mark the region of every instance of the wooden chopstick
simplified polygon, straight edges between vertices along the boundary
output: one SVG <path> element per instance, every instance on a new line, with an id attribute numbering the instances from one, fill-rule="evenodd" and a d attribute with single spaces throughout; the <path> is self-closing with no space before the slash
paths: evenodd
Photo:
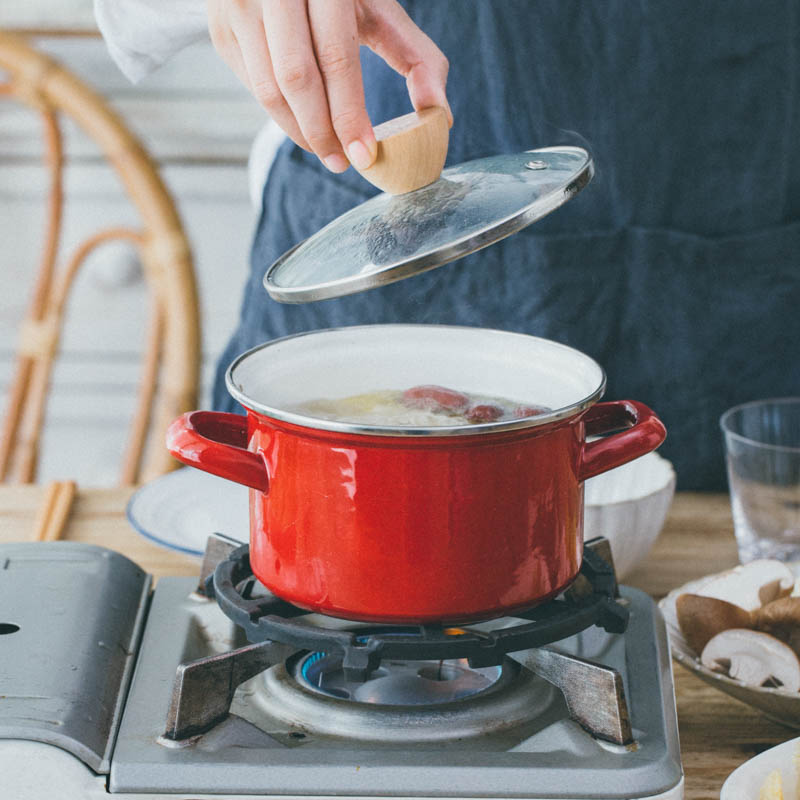
<path id="1" fill-rule="evenodd" d="M 38 541 L 54 541 L 60 539 L 65 529 L 76 493 L 76 483 L 72 481 L 52 481 L 48 486 L 34 525 L 33 540 Z"/>

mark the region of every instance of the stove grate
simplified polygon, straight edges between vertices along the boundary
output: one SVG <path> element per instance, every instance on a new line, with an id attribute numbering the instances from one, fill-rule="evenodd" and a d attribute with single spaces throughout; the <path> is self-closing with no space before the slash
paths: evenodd
<path id="1" fill-rule="evenodd" d="M 222 611 L 243 629 L 250 642 L 274 642 L 300 649 L 340 655 L 346 680 L 353 682 L 366 681 L 384 659 L 411 661 L 467 659 L 472 668 L 499 666 L 507 654 L 537 648 L 575 634 L 595 625 L 610 633 L 623 633 L 627 627 L 629 612 L 617 599 L 617 583 L 606 539 L 586 543 L 581 571 L 569 589 L 558 598 L 525 611 L 515 613 L 514 617 L 528 621 L 493 630 L 427 624 L 418 626 L 382 626 L 376 630 L 343 630 L 326 627 L 305 619 L 311 614 L 269 593 L 254 598 L 253 591 L 257 583 L 250 565 L 248 545 L 237 547 L 221 560 L 205 582 L 206 594 L 215 598 Z"/>

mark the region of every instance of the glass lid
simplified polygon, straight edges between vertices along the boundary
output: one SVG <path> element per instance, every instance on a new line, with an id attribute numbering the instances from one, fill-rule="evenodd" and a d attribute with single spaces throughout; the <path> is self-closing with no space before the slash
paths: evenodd
<path id="1" fill-rule="evenodd" d="M 585 187 L 594 173 L 590 154 L 578 147 L 562 146 L 473 160 L 444 170 L 437 182 L 403 195 L 380 194 L 344 214 L 279 258 L 267 271 L 263 284 L 272 298 L 285 303 L 302 303 L 346 295 L 390 283 L 435 268 L 500 240 L 548 214 Z"/>

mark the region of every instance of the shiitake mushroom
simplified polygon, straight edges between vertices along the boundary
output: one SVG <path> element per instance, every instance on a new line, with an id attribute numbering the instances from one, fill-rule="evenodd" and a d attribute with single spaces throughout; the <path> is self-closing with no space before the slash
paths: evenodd
<path id="1" fill-rule="evenodd" d="M 677 618 L 681 630 L 688 644 L 695 653 L 700 654 L 710 639 L 725 630 L 733 628 L 753 628 L 752 613 L 732 603 L 717 598 L 688 593 L 679 595 L 676 601 Z"/>
<path id="2" fill-rule="evenodd" d="M 800 657 L 800 597 L 789 596 L 771 602 L 753 612 L 753 627 L 758 630 L 771 635 L 788 645 Z"/>

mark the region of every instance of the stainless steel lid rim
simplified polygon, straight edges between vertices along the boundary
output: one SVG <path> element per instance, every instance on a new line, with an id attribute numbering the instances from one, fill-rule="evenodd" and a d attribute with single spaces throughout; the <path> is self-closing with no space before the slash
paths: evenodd
<path id="1" fill-rule="evenodd" d="M 606 386 L 605 371 L 590 357 L 571 347 L 539 337 L 508 331 L 461 326 L 410 324 L 378 324 L 335 328 L 293 334 L 258 345 L 239 355 L 227 369 L 225 378 L 228 391 L 244 408 L 256 414 L 303 428 L 367 437 L 386 437 L 427 439 L 482 436 L 542 427 L 578 416 L 592 406 L 603 396 Z M 308 337 L 340 333 L 378 331 L 385 332 L 395 331 L 400 337 L 404 330 L 458 332 L 458 331 L 528 340 L 564 354 L 572 358 L 580 358 L 596 370 L 597 380 L 591 391 L 575 401 L 556 408 L 548 413 L 516 420 L 453 426 L 439 426 L 424 428 L 381 426 L 318 418 L 287 410 L 276 405 L 260 402 L 252 397 L 235 377 L 236 371 L 243 363 L 269 348 Z"/>
<path id="2" fill-rule="evenodd" d="M 280 287 L 271 280 L 280 267 L 309 240 L 303 240 L 277 259 L 264 276 L 263 284 L 272 298 L 284 303 L 296 304 L 344 296 L 391 283 L 431 270 L 477 251 L 519 231 L 557 209 L 588 184 L 594 173 L 593 163 L 589 160 L 585 169 L 559 193 L 548 198 L 543 198 L 530 206 L 526 211 L 509 215 L 490 230 L 478 235 L 467 235 L 451 243 L 448 247 L 426 253 L 407 261 L 379 266 L 373 263 L 368 265 L 371 269 L 366 275 L 356 278 L 348 277 L 311 286 L 293 287 Z M 545 148 L 537 151 L 525 151 L 529 153 L 541 153 L 554 148 Z"/>
<path id="3" fill-rule="evenodd" d="M 436 268 L 490 245 L 517 232 L 560 207 L 587 185 L 595 173 L 592 159 L 583 148 L 566 146 L 541 148 L 504 156 L 476 159 L 446 169 L 437 183 L 396 198 L 381 194 L 350 210 L 278 258 L 268 269 L 262 284 L 273 299 L 285 303 L 304 303 L 344 296 L 391 283 Z M 471 216 L 475 208 L 453 229 L 451 238 L 443 240 L 427 231 L 428 226 L 415 217 L 426 204 L 441 221 L 448 217 L 442 209 L 448 200 L 419 194 L 436 192 L 435 187 L 458 186 L 463 182 L 468 194 L 485 192 L 487 197 L 480 213 L 486 220 L 480 225 Z M 319 244 L 333 238 L 350 256 L 352 265 L 343 276 L 327 281 L 321 273 L 293 284 L 304 264 L 321 263 Z M 500 199 L 506 192 L 506 185 L 500 182 L 510 176 L 494 162 L 504 159 L 503 165 L 513 161 L 518 178 L 565 173 L 560 182 L 535 183 L 508 208 L 494 217 Z M 411 254 L 399 245 L 411 230 L 428 243 L 423 250 Z M 381 253 L 387 242 L 394 241 L 385 263 L 377 264 L 364 243 L 373 237 Z M 471 168 L 489 178 L 489 183 L 481 182 L 470 188 Z M 372 234 L 361 229 L 371 224 L 381 232 Z M 566 159 L 574 162 L 566 169 L 558 161 Z M 541 159 L 529 159 L 538 154 Z"/>

